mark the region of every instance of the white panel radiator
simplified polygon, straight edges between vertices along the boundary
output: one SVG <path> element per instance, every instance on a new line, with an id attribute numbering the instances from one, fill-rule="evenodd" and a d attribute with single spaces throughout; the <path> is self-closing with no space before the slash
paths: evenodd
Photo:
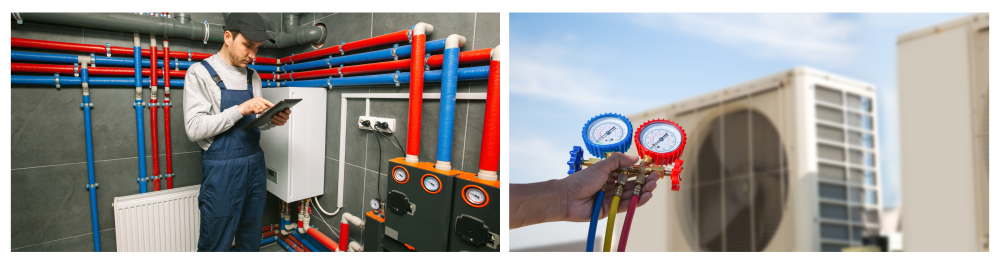
<path id="1" fill-rule="evenodd" d="M 198 209 L 198 197 L 200 190 L 200 185 L 185 187 L 120 197 L 116 197 L 113 204 L 115 221 L 117 251 L 122 252 L 160 251 L 175 252 L 197 251 L 200 222 L 200 213 Z"/>

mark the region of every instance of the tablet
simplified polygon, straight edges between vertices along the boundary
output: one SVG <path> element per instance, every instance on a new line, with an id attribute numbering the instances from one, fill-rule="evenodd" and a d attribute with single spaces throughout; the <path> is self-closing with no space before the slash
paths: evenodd
<path id="1" fill-rule="evenodd" d="M 272 116 L 287 109 L 289 109 L 303 100 L 301 99 L 285 99 L 277 103 L 263 114 L 253 121 L 242 128 L 244 130 L 261 127 L 268 124 Z"/>

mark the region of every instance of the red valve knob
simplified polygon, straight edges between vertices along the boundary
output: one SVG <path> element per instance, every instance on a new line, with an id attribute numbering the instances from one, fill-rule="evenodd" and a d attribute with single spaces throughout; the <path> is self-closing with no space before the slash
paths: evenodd
<path id="1" fill-rule="evenodd" d="M 673 169 L 671 171 L 671 181 L 672 185 L 671 189 L 675 191 L 679 191 L 680 187 L 680 180 L 681 182 L 680 174 L 683 169 L 683 165 L 684 161 L 680 159 L 677 159 L 674 163 Z"/>

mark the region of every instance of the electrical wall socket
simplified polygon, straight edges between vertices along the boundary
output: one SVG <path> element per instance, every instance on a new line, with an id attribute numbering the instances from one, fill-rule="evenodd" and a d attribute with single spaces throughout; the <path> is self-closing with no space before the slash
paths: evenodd
<path id="1" fill-rule="evenodd" d="M 368 116 L 360 116 L 358 120 L 358 125 L 360 129 L 371 130 L 371 126 L 370 128 L 361 124 L 366 120 L 370 122 L 372 127 L 374 127 L 376 122 L 384 122 L 388 124 L 388 129 L 377 128 L 379 132 L 390 133 L 394 132 L 396 127 L 395 119 L 391 118 L 383 118 Z"/>

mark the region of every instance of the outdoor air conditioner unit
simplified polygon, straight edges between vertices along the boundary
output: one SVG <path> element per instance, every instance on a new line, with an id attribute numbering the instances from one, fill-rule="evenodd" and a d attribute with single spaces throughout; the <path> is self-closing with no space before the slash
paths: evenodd
<path id="1" fill-rule="evenodd" d="M 687 147 L 682 158 L 685 162 L 680 191 L 658 188 L 650 202 L 636 212 L 633 227 L 645 228 L 643 233 L 631 233 L 628 251 L 840 251 L 843 247 L 860 246 L 862 236 L 878 235 L 881 210 L 881 181 L 876 177 L 878 172 L 875 121 L 875 89 L 872 85 L 807 68 L 800 67 L 682 101 L 628 116 L 634 127 L 654 118 L 665 118 L 676 122 L 686 130 L 688 139 Z"/>

